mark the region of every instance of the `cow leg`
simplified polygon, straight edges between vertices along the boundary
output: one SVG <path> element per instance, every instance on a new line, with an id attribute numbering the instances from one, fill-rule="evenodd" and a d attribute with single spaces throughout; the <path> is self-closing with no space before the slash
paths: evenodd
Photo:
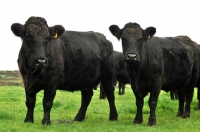
<path id="1" fill-rule="evenodd" d="M 162 77 L 157 77 L 159 78 L 156 78 L 152 81 L 154 81 L 152 87 L 150 89 L 150 97 L 148 101 L 148 102 L 150 109 L 150 115 L 148 123 L 149 127 L 150 126 L 156 125 L 156 112 L 155 114 L 158 98 L 161 90 L 162 84 Z"/>
<path id="2" fill-rule="evenodd" d="M 170 94 L 171 100 L 175 100 L 174 93 L 173 89 L 172 91 L 171 89 Z"/>
<path id="3" fill-rule="evenodd" d="M 194 88 L 190 89 L 192 90 L 187 90 L 186 93 L 186 99 L 185 110 L 182 116 L 183 118 L 187 118 L 190 117 L 190 107 L 193 97 L 194 92 Z"/>
<path id="4" fill-rule="evenodd" d="M 154 94 L 150 93 L 150 97 L 148 101 L 148 102 L 150 109 L 150 115 L 148 123 L 149 127 L 150 126 L 156 125 L 156 116 L 155 112 L 157 104 L 157 103 L 159 92 Z"/>
<path id="5" fill-rule="evenodd" d="M 48 88 L 44 89 L 44 93 L 43 104 L 44 114 L 42 122 L 43 125 L 50 125 L 50 113 L 53 103 L 54 98 L 56 94 L 56 87 L 55 85 L 52 87 L 46 87 Z"/>
<path id="6" fill-rule="evenodd" d="M 122 83 L 118 82 L 118 86 L 119 90 L 118 94 L 121 95 L 122 95 Z"/>
<path id="7" fill-rule="evenodd" d="M 86 113 L 87 108 L 92 98 L 93 94 L 93 90 L 92 89 L 88 89 L 86 90 L 82 90 L 81 92 L 82 98 L 81 102 L 81 106 L 76 116 L 75 117 L 74 121 L 80 121 L 84 120 Z"/>
<path id="8" fill-rule="evenodd" d="M 24 85 L 25 87 L 26 101 L 25 103 L 27 108 L 27 112 L 26 116 L 24 120 L 24 122 L 29 122 L 33 123 L 34 122 L 34 118 L 33 113 L 34 115 L 34 110 L 36 99 L 36 93 L 39 92 L 40 87 L 39 89 L 38 86 L 36 84 L 32 85 L 33 82 L 35 78 L 35 76 L 29 75 L 28 75 L 24 77 L 25 78 L 23 79 L 27 81 L 24 81 Z"/>
<path id="9" fill-rule="evenodd" d="M 135 124 L 141 124 L 143 121 L 143 115 L 142 111 L 144 103 L 144 99 L 143 98 L 138 96 L 135 94 L 136 100 L 137 112 L 133 122 Z"/>
<path id="10" fill-rule="evenodd" d="M 102 84 L 100 82 L 100 99 L 106 99 L 106 97 Z"/>
<path id="11" fill-rule="evenodd" d="M 181 117 L 183 114 L 184 109 L 185 95 L 184 91 L 180 90 L 178 91 L 179 101 L 179 105 L 178 112 L 176 116 L 179 117 Z"/>
<path id="12" fill-rule="evenodd" d="M 122 84 L 122 94 L 125 94 L 125 84 Z"/>
<path id="13" fill-rule="evenodd" d="M 114 88 L 113 81 L 114 78 L 113 69 L 114 71 L 112 62 L 113 58 L 109 58 L 106 62 L 105 61 L 101 68 L 101 82 L 105 93 L 108 100 L 109 105 L 110 109 L 109 120 L 117 120 L 118 115 L 117 112 L 115 104 Z"/>
<path id="14" fill-rule="evenodd" d="M 176 90 L 174 93 L 176 101 L 177 100 L 179 100 L 179 97 Z"/>
<path id="15" fill-rule="evenodd" d="M 102 84 L 104 89 L 104 91 L 107 97 L 109 103 L 110 109 L 109 120 L 113 121 L 111 120 L 117 120 L 118 115 L 117 112 L 115 104 L 114 89 L 114 85 L 113 87 L 112 83 L 109 82 L 109 83 L 104 80 L 102 80 Z"/>
<path id="16" fill-rule="evenodd" d="M 35 104 L 36 98 L 36 93 L 31 93 L 31 91 L 29 90 L 27 91 L 26 92 L 26 103 L 25 103 L 27 108 L 27 112 L 24 122 L 32 122 L 33 124 L 34 120 L 33 116 Z"/>

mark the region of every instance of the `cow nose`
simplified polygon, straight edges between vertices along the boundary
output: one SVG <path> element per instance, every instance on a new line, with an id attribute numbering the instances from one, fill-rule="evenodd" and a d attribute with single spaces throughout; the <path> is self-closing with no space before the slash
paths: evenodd
<path id="1" fill-rule="evenodd" d="M 127 59 L 130 60 L 136 60 L 136 56 L 138 55 L 132 54 L 127 54 Z"/>
<path id="2" fill-rule="evenodd" d="M 46 67 L 47 63 L 47 60 L 45 59 L 37 59 L 36 62 L 36 67 L 38 68 L 42 68 Z"/>

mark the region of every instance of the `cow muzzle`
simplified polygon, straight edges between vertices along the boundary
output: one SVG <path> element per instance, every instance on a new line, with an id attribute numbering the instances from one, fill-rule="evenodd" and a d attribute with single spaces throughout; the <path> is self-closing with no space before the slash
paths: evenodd
<path id="1" fill-rule="evenodd" d="M 136 54 L 132 54 L 130 53 L 126 55 L 126 59 L 130 61 L 136 61 L 137 57 L 136 59 L 137 55 Z"/>
<path id="2" fill-rule="evenodd" d="M 41 68 L 41 69 L 46 67 L 47 65 L 47 59 L 37 59 L 36 62 L 36 68 Z"/>

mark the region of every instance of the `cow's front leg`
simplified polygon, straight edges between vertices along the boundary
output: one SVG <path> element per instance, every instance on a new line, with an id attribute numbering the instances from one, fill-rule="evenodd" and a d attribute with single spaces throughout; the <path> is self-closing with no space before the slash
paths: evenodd
<path id="1" fill-rule="evenodd" d="M 51 86 L 53 87 L 46 87 L 48 88 L 44 89 L 44 93 L 43 104 L 44 114 L 42 122 L 43 125 L 50 125 L 50 113 L 53 103 L 54 98 L 56 94 L 56 86 Z"/>
<path id="2" fill-rule="evenodd" d="M 160 93 L 162 85 L 162 77 L 157 77 L 159 78 L 156 78 L 152 81 L 154 81 L 152 87 L 150 87 L 150 97 L 148 101 L 148 102 L 150 109 L 150 115 L 148 123 L 149 127 L 150 126 L 156 125 L 156 114 L 155 114 L 158 98 L 158 97 Z"/>
<path id="3" fill-rule="evenodd" d="M 81 92 L 82 97 L 81 102 L 81 106 L 76 116 L 75 117 L 74 121 L 80 121 L 84 120 L 86 114 L 87 108 L 90 102 L 93 95 L 93 92 L 92 87 L 91 89 L 83 90 Z"/>
<path id="4" fill-rule="evenodd" d="M 143 121 L 143 116 L 142 111 L 144 103 L 144 99 L 141 97 L 140 97 L 135 93 L 136 100 L 137 112 L 133 122 L 135 124 L 141 124 Z"/>
<path id="5" fill-rule="evenodd" d="M 139 90 L 138 92 L 138 88 L 137 83 L 133 82 L 131 83 L 131 87 L 135 96 L 136 100 L 136 104 L 137 108 L 136 115 L 133 121 L 134 124 L 141 124 L 143 121 L 143 116 L 142 111 L 144 103 L 144 100 L 142 96 L 141 97 Z"/>
<path id="6" fill-rule="evenodd" d="M 156 97 L 152 97 L 151 94 L 148 102 L 150 109 L 150 115 L 148 123 L 149 127 L 150 126 L 156 125 L 156 116 L 155 112 L 157 103 L 157 101 Z"/>
<path id="7" fill-rule="evenodd" d="M 33 92 L 32 94 L 31 90 L 27 90 L 26 93 L 26 102 L 25 103 L 27 108 L 27 112 L 24 122 L 29 122 L 33 123 L 34 121 L 33 115 L 34 111 L 35 104 L 36 98 L 36 93 Z"/>

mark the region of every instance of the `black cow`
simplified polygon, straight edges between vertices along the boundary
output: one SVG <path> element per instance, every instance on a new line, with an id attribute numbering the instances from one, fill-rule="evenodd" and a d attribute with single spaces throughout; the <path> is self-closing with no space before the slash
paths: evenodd
<path id="1" fill-rule="evenodd" d="M 115 87 L 118 81 L 118 86 L 119 90 L 118 94 L 121 95 L 125 94 L 125 85 L 128 84 L 129 84 L 129 80 L 128 75 L 125 68 L 124 56 L 122 52 L 114 51 L 113 50 L 113 55 L 114 71 L 114 77 L 113 84 Z M 106 97 L 105 93 L 104 92 L 101 83 L 100 86 L 100 99 L 105 99 Z"/>
<path id="2" fill-rule="evenodd" d="M 127 23 L 122 30 L 117 25 L 113 25 L 109 27 L 111 33 L 119 39 L 121 38 L 122 42 L 122 46 L 123 52 L 126 58 L 127 66 L 127 71 L 131 80 L 131 86 L 136 98 L 137 113 L 133 122 L 140 125 L 143 121 L 143 117 L 142 110 L 144 102 L 144 98 L 150 91 L 150 97 L 148 102 L 150 109 L 150 115 L 148 125 L 156 125 L 156 116 L 155 111 L 159 94 L 161 89 L 165 91 L 175 90 L 184 91 L 179 93 L 179 105 L 178 112 L 177 116 L 180 116 L 186 118 L 190 116 L 190 106 L 192 99 L 195 85 L 198 79 L 199 75 L 199 62 L 200 50 L 197 44 L 190 39 L 190 38 L 186 36 L 168 37 L 162 38 L 153 36 L 156 32 L 156 28 L 152 27 L 149 27 L 144 30 L 136 23 Z M 184 102 L 186 98 L 186 103 L 184 109 Z"/>
<path id="3" fill-rule="evenodd" d="M 101 81 L 109 103 L 110 109 L 110 113 L 109 120 L 117 120 L 117 113 L 114 101 L 114 88 L 112 83 L 113 75 L 113 63 L 112 54 L 113 48 L 111 42 L 106 39 L 106 37 L 99 33 L 87 32 L 65 31 L 64 27 L 60 25 L 49 27 L 45 19 L 40 17 L 30 17 L 24 25 L 17 23 L 12 24 L 11 29 L 14 34 L 22 39 L 22 45 L 19 54 L 18 63 L 19 69 L 22 75 L 24 83 L 26 96 L 26 105 L 28 110 L 24 122 L 34 122 L 33 115 L 36 98 L 36 93 L 43 89 L 44 93 L 43 103 L 44 113 L 42 124 L 50 125 L 50 112 L 57 89 L 71 91 L 71 92 L 80 90 L 82 95 L 81 106 L 74 120 L 76 121 L 80 121 L 84 120 L 87 108 L 93 95 L 93 87 Z"/>
<path id="4" fill-rule="evenodd" d="M 125 85 L 128 84 L 129 84 L 129 79 L 128 74 L 125 68 L 125 64 L 124 59 L 125 59 L 123 53 L 117 51 L 113 51 L 114 68 L 115 70 L 115 78 L 118 83 L 118 86 L 119 90 L 118 94 L 121 95 L 125 94 Z"/>

